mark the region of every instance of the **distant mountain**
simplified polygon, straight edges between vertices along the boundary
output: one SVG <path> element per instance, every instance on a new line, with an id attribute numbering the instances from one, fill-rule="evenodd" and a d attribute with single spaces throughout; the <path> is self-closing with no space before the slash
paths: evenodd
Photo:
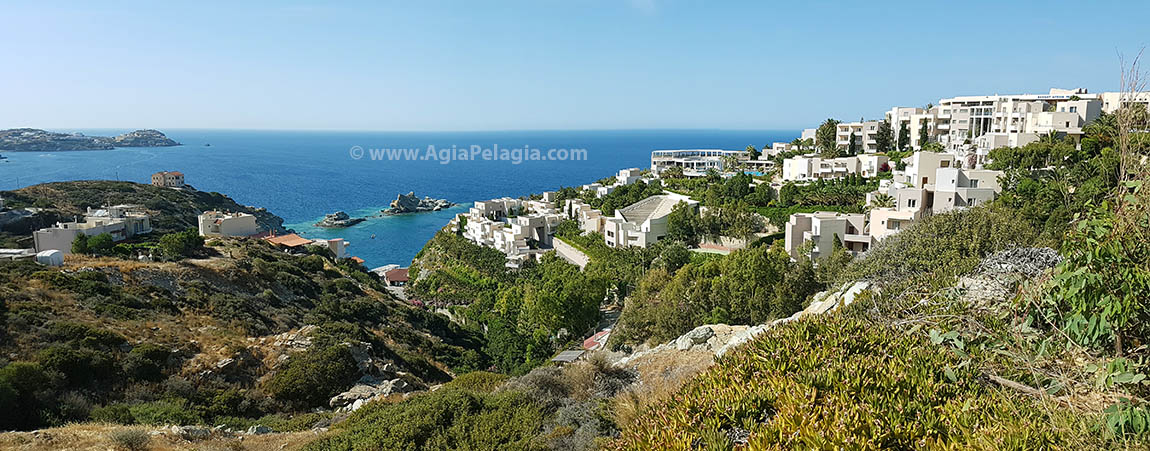
<path id="1" fill-rule="evenodd" d="M 81 134 L 68 134 L 28 128 L 0 130 L 0 150 L 13 151 L 64 151 L 87 150 L 108 150 L 118 147 L 160 147 L 179 146 L 179 143 L 167 137 L 161 132 L 149 129 L 139 130 L 113 137 L 88 136 Z"/>

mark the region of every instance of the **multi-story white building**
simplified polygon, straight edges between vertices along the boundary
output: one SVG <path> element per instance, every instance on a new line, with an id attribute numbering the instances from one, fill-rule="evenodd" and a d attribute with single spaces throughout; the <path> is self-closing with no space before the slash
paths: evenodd
<path id="1" fill-rule="evenodd" d="M 785 226 L 784 242 L 786 251 L 795 259 L 800 258 L 800 247 L 806 243 L 811 243 L 810 257 L 815 260 L 830 254 L 836 239 L 850 252 L 857 253 L 868 251 L 872 243 L 872 238 L 864 233 L 866 217 L 864 214 L 848 214 L 833 212 L 795 213 Z"/>
<path id="2" fill-rule="evenodd" d="M 792 157 L 783 160 L 782 173 L 782 180 L 800 182 L 821 179 L 830 179 L 841 178 L 851 174 L 859 174 L 865 177 L 874 177 L 890 159 L 885 155 L 863 154 L 859 155 L 827 159 L 812 155 Z"/>
<path id="3" fill-rule="evenodd" d="M 39 252 L 50 250 L 58 250 L 65 254 L 70 254 L 72 243 L 79 234 L 93 236 L 108 233 L 115 242 L 134 236 L 151 232 L 150 218 L 143 208 L 137 205 L 116 205 L 94 210 L 89 207 L 82 222 L 78 221 L 63 223 L 58 223 L 52 227 L 41 229 L 33 232 L 34 243 L 35 249 Z"/>
<path id="4" fill-rule="evenodd" d="M 660 195 L 652 196 L 621 209 L 617 209 L 614 216 L 606 219 L 603 223 L 603 234 L 607 245 L 618 248 L 635 246 L 644 247 L 664 238 L 667 232 L 667 217 L 678 203 L 685 203 L 692 208 L 698 208 L 698 202 L 693 200 L 686 196 L 671 193 Z"/>
<path id="5" fill-rule="evenodd" d="M 877 140 L 880 121 L 862 121 L 860 122 L 847 122 L 839 123 L 836 130 L 836 144 L 839 149 L 850 149 L 852 136 L 859 153 L 874 153 L 878 151 L 878 144 Z"/>
<path id="6" fill-rule="evenodd" d="M 745 160 L 749 158 L 749 154 L 744 150 L 698 149 L 685 149 L 681 150 L 656 150 L 651 152 L 651 171 L 657 175 L 672 167 L 680 167 L 686 176 L 699 176 L 704 175 L 711 169 L 721 172 L 730 168 L 725 168 L 725 161 L 733 158 L 737 160 Z"/>
<path id="7" fill-rule="evenodd" d="M 603 224 L 606 218 L 599 210 L 593 208 L 580 199 L 567 199 L 563 208 L 563 213 L 566 218 L 576 221 L 579 225 L 582 232 L 587 233 L 592 232 L 603 233 Z"/>
<path id="8" fill-rule="evenodd" d="M 476 244 L 501 250 L 508 258 L 508 266 L 516 267 L 552 245 L 554 229 L 563 219 L 562 213 L 555 209 L 552 203 L 540 200 L 523 200 L 506 198 L 476 202 L 466 215 L 466 223 L 462 235 Z"/>
<path id="9" fill-rule="evenodd" d="M 262 231 L 256 221 L 255 216 L 247 213 L 233 213 L 214 211 L 207 211 L 198 216 L 198 228 L 200 236 L 245 237 L 258 234 Z"/>

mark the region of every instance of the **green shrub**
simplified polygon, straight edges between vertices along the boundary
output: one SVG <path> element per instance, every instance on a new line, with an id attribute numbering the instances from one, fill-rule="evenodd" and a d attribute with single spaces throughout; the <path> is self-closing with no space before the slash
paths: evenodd
<path id="1" fill-rule="evenodd" d="M 356 362 L 347 346 L 335 345 L 319 350 L 314 349 L 294 355 L 283 368 L 267 382 L 266 387 L 269 394 L 280 400 L 300 406 L 311 407 L 325 405 L 330 398 L 349 387 L 358 377 L 358 370 Z"/>
<path id="2" fill-rule="evenodd" d="M 491 392 L 507 380 L 507 376 L 500 374 L 481 371 L 474 371 L 457 377 L 442 388 L 455 388 L 479 392 Z"/>
<path id="3" fill-rule="evenodd" d="M 50 378 L 37 364 L 26 362 L 15 362 L 0 369 L 0 407 L 0 429 L 25 429 L 39 425 L 41 421 L 40 409 L 48 404 L 38 397 L 36 393 L 50 387 Z"/>
<path id="4" fill-rule="evenodd" d="M 91 412 L 90 417 L 92 421 L 128 425 L 135 424 L 136 421 L 128 405 L 122 404 L 110 404 L 105 406 L 94 408 Z"/>
<path id="5" fill-rule="evenodd" d="M 163 425 L 169 424 L 178 425 L 203 424 L 203 416 L 185 400 L 176 398 L 150 402 L 130 406 L 129 410 L 131 415 L 138 424 Z"/>
<path id="6" fill-rule="evenodd" d="M 61 373 L 65 378 L 69 386 L 76 387 L 84 387 L 96 381 L 110 379 L 115 373 L 114 360 L 104 353 L 85 348 L 73 349 L 57 345 L 47 348 L 39 353 L 37 360 L 45 370 Z"/>
<path id="7" fill-rule="evenodd" d="M 306 450 L 397 449 L 466 449 L 470 450 L 547 449 L 541 444 L 533 439 L 542 429 L 545 421 L 542 410 L 523 392 L 478 393 L 463 389 L 448 389 L 424 393 L 395 404 L 371 403 L 357 411 L 346 421 L 338 425 L 335 434 L 307 445 Z"/>

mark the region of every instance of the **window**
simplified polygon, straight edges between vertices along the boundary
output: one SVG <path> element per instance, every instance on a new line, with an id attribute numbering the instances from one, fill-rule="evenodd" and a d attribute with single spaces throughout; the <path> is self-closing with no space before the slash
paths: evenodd
<path id="1" fill-rule="evenodd" d="M 950 161 L 941 161 L 940 163 L 940 167 L 943 168 L 948 168 L 950 164 Z"/>
<path id="2" fill-rule="evenodd" d="M 1070 112 L 1075 113 L 1077 113 L 1077 107 L 1075 106 L 1073 106 L 1069 108 Z"/>
<path id="3" fill-rule="evenodd" d="M 907 207 L 910 208 L 915 208 L 917 204 L 917 199 L 908 199 L 907 203 Z"/>
<path id="4" fill-rule="evenodd" d="M 977 179 L 971 179 L 969 180 L 970 184 L 970 188 L 978 188 L 978 184 L 979 180 Z"/>

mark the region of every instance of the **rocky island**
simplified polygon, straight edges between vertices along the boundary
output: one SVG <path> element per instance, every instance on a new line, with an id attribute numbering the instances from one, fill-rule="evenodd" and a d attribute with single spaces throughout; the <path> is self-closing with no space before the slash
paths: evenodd
<path id="1" fill-rule="evenodd" d="M 326 228 L 344 228 L 349 227 L 364 221 L 366 218 L 352 218 L 346 213 L 342 211 L 337 211 L 337 212 L 325 215 L 324 219 L 316 223 L 314 226 Z"/>
<path id="2" fill-rule="evenodd" d="M 454 203 L 444 199 L 434 199 L 429 197 L 419 198 L 412 191 L 405 195 L 401 194 L 397 196 L 396 200 L 392 201 L 389 208 L 381 211 L 386 214 L 395 214 L 437 211 L 454 206 Z"/>
<path id="3" fill-rule="evenodd" d="M 53 132 L 38 129 L 26 128 L 0 130 L 0 150 L 13 151 L 66 151 L 89 150 L 109 150 L 119 147 L 162 147 L 179 146 L 179 143 L 167 137 L 160 131 L 148 129 L 135 131 L 112 137 L 89 136 L 78 133 L 73 134 Z"/>

